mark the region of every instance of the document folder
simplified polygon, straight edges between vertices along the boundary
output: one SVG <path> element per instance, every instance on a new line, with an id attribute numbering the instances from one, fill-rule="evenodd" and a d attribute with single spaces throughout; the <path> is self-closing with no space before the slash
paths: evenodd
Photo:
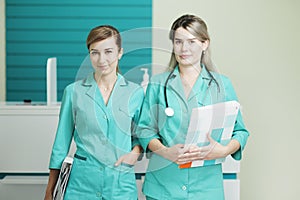
<path id="1" fill-rule="evenodd" d="M 207 134 L 210 134 L 211 137 L 222 145 L 226 145 L 230 142 L 236 119 L 239 110 L 240 104 L 236 101 L 226 101 L 228 102 L 219 103 L 201 107 L 195 108 L 192 111 L 189 125 L 185 143 L 186 150 L 190 145 L 205 146 L 210 144 L 207 138 Z M 201 166 L 212 165 L 221 163 L 225 161 L 225 158 L 221 158 L 214 160 L 199 160 L 184 164 L 178 166 L 181 168 L 198 167 Z"/>
<path id="2" fill-rule="evenodd" d="M 73 158 L 68 156 L 68 157 L 65 158 L 61 168 L 60 171 L 58 179 L 53 193 L 53 200 L 63 200 L 64 198 L 65 191 L 67 186 L 68 182 L 72 167 L 73 162 Z"/>

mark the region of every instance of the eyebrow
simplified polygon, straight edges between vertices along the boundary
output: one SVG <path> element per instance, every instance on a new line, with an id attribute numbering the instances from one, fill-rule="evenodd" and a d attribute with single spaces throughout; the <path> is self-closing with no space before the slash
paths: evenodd
<path id="1" fill-rule="evenodd" d="M 113 50 L 115 48 L 112 47 L 108 47 L 110 48 L 106 48 L 103 50 Z M 97 49 L 92 49 L 89 51 L 100 51 Z"/>
<path id="2" fill-rule="evenodd" d="M 189 40 L 197 40 L 197 38 L 188 38 L 190 39 L 186 39 Z M 176 40 L 183 40 L 185 39 L 175 38 L 173 39 Z"/>

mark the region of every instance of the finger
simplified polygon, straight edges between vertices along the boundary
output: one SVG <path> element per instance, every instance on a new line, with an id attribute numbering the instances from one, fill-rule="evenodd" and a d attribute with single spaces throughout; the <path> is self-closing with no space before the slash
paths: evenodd
<path id="1" fill-rule="evenodd" d="M 179 159 L 181 160 L 177 160 L 176 163 L 178 164 L 182 164 L 194 161 L 195 160 L 189 159 Z"/>
<path id="2" fill-rule="evenodd" d="M 177 161 L 176 164 L 180 165 L 192 162 L 190 161 Z"/>
<path id="3" fill-rule="evenodd" d="M 199 158 L 199 156 L 201 152 L 195 152 L 191 153 L 187 153 L 183 154 L 178 157 L 178 161 L 179 161 L 194 160 Z"/>
<path id="4" fill-rule="evenodd" d="M 194 148 L 196 149 L 191 149 L 186 153 L 195 153 L 203 151 L 203 149 L 201 148 Z"/>
<path id="5" fill-rule="evenodd" d="M 178 144 L 174 146 L 178 147 L 176 148 L 184 148 L 184 144 Z"/>
<path id="6" fill-rule="evenodd" d="M 203 158 L 203 156 L 199 153 L 197 154 L 196 154 L 190 157 L 186 157 L 178 159 L 177 162 L 180 163 L 185 163 L 192 162 L 198 160 L 202 160 Z"/>
<path id="7" fill-rule="evenodd" d="M 135 164 L 131 164 L 123 162 L 120 164 L 127 167 L 133 167 L 134 165 Z"/>
<path id="8" fill-rule="evenodd" d="M 209 145 L 201 147 L 201 152 L 206 152 L 210 151 L 211 147 L 211 145 Z"/>
<path id="9" fill-rule="evenodd" d="M 119 166 L 122 162 L 123 159 L 121 158 L 120 157 L 114 165 L 117 166 Z"/>
<path id="10" fill-rule="evenodd" d="M 207 137 L 209 142 L 212 143 L 216 142 L 211 136 L 208 132 L 207 135 Z"/>

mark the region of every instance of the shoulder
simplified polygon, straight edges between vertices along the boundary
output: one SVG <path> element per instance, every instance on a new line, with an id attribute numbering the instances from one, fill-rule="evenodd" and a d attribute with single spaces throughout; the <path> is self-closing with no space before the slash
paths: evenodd
<path id="1" fill-rule="evenodd" d="M 75 82 L 68 84 L 64 89 L 64 95 L 70 94 L 69 95 L 73 92 L 74 86 L 76 83 L 77 82 Z"/>
<path id="2" fill-rule="evenodd" d="M 142 87 L 138 84 L 128 80 L 126 80 L 127 84 L 127 87 L 128 85 L 129 89 L 134 90 L 142 90 Z"/>
<path id="3" fill-rule="evenodd" d="M 122 94 L 123 93 L 125 95 L 134 96 L 138 96 L 143 97 L 144 95 L 144 91 L 143 87 L 138 84 L 128 80 L 123 76 L 122 75 L 118 75 L 120 76 L 118 86 L 120 90 L 123 90 Z M 125 93 L 124 91 L 125 89 Z"/>
<path id="4" fill-rule="evenodd" d="M 151 83 L 164 83 L 171 72 L 167 71 L 165 72 L 163 72 L 159 74 L 153 75 L 150 80 Z"/>
<path id="5" fill-rule="evenodd" d="M 232 84 L 230 78 L 227 76 L 226 75 L 215 72 L 210 72 L 215 79 L 219 82 L 221 82 L 222 85 L 227 86 L 232 86 Z"/>
<path id="6" fill-rule="evenodd" d="M 121 86 L 127 86 L 123 88 L 127 88 L 125 89 L 132 91 L 140 90 L 143 90 L 142 86 L 141 86 L 138 84 L 125 78 L 123 75 L 118 75 L 119 77 L 118 84 Z"/>
<path id="7" fill-rule="evenodd" d="M 231 79 L 227 76 L 222 74 L 214 73 L 213 74 L 213 75 L 216 79 L 219 84 L 219 88 L 220 87 L 224 89 L 220 89 L 223 91 L 226 100 L 237 100 L 237 96 L 233 85 Z"/>

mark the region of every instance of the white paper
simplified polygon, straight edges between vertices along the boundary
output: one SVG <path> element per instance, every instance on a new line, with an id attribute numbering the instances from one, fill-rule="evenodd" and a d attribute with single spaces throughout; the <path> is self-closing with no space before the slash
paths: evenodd
<path id="1" fill-rule="evenodd" d="M 212 137 L 214 139 L 221 143 L 225 143 L 231 139 L 232 134 L 238 112 L 240 105 L 237 101 L 226 101 L 228 102 L 219 103 L 201 107 L 195 108 L 192 111 L 191 117 L 185 144 L 186 149 L 191 145 L 204 146 L 210 144 L 207 138 L 207 134 L 210 134 Z M 192 163 L 191 167 L 199 166 L 203 166 L 205 161 L 196 161 Z M 218 159 L 213 162 L 209 161 L 210 165 L 212 163 L 216 164 L 224 161 L 225 159 Z"/>

